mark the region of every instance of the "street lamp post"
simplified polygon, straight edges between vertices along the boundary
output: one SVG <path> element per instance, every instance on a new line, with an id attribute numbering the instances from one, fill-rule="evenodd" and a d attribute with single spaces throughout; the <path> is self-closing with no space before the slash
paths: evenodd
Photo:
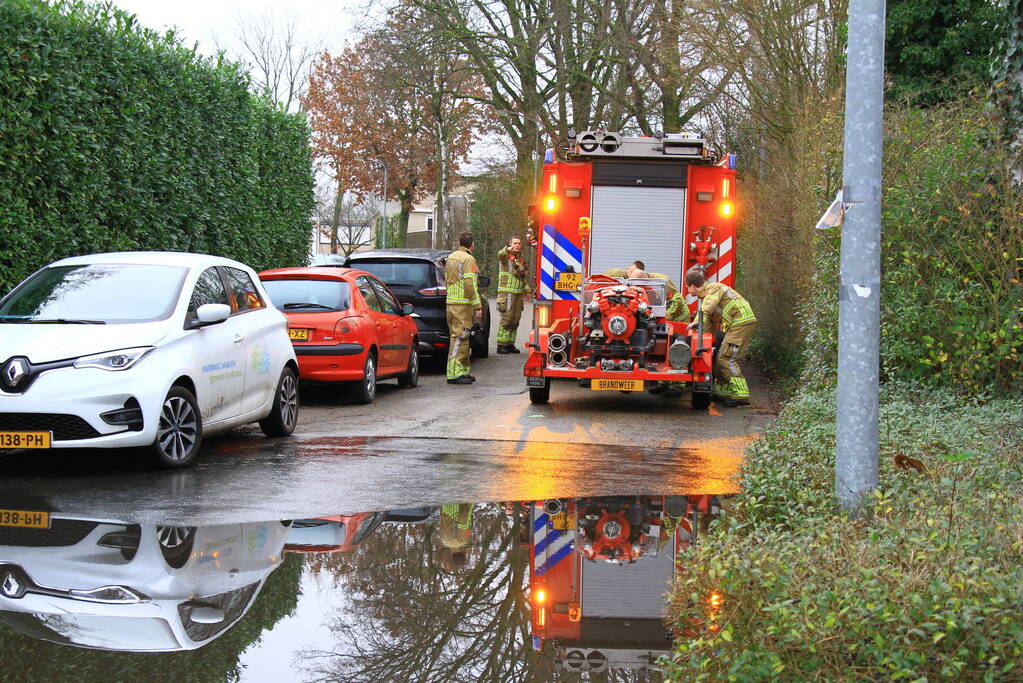
<path id="1" fill-rule="evenodd" d="M 386 217 L 388 178 L 388 170 L 386 164 L 379 159 L 366 157 L 365 160 L 380 166 L 383 172 L 383 193 L 381 199 L 381 235 L 382 233 L 381 244 L 385 249 L 387 246 L 387 215 Z"/>

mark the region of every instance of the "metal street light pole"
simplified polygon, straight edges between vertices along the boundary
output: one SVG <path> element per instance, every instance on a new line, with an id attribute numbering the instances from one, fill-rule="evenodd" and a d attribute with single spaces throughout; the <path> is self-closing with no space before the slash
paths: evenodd
<path id="1" fill-rule="evenodd" d="M 850 0 L 849 9 L 846 92 L 846 113 L 844 134 L 843 201 L 846 207 L 841 239 L 837 413 L 837 432 L 835 474 L 836 495 L 843 509 L 856 510 L 878 481 L 879 359 L 882 133 L 883 80 L 885 23 L 885 0 Z"/>

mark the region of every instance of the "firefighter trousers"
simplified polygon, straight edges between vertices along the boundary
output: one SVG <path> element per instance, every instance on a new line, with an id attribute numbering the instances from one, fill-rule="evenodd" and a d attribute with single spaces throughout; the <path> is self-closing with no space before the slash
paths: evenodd
<path id="1" fill-rule="evenodd" d="M 502 314 L 497 336 L 497 345 L 502 346 L 515 346 L 517 332 L 524 304 L 524 293 L 498 292 L 497 307 Z"/>
<path id="2" fill-rule="evenodd" d="M 469 374 L 470 368 L 470 335 L 473 322 L 474 308 L 472 304 L 447 304 L 446 313 L 450 336 L 447 369 L 447 379 L 454 379 Z"/>
<path id="3" fill-rule="evenodd" d="M 756 325 L 756 321 L 731 327 L 726 331 L 718 353 L 715 373 L 718 380 L 716 391 L 719 395 L 736 399 L 748 401 L 750 396 L 748 385 L 742 374 L 738 361 L 743 358 L 748 344 Z"/>

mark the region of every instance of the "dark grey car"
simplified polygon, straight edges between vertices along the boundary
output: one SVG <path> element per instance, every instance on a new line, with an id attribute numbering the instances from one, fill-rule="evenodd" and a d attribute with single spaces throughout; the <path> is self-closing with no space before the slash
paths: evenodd
<path id="1" fill-rule="evenodd" d="M 444 276 L 444 262 L 450 251 L 430 249 L 392 248 L 356 252 L 350 255 L 343 265 L 370 272 L 384 282 L 401 303 L 411 303 L 415 310 L 413 316 L 419 329 L 419 350 L 421 356 L 443 358 L 448 354 L 449 334 L 445 309 L 446 291 Z M 480 358 L 488 356 L 490 321 L 489 306 L 484 305 L 482 324 L 475 328 L 471 337 L 472 357 Z M 489 277 L 480 275 L 481 296 L 485 300 Z"/>

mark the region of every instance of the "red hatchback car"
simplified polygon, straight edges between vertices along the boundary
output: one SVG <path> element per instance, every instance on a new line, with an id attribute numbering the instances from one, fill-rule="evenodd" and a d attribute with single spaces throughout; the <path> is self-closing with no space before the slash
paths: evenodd
<path id="1" fill-rule="evenodd" d="M 377 380 L 396 377 L 400 386 L 413 387 L 418 385 L 419 368 L 417 327 L 411 317 L 413 306 L 400 304 L 387 287 L 371 274 L 361 270 L 332 267 L 298 267 L 263 271 L 258 275 L 271 300 L 288 318 L 289 332 L 299 364 L 300 379 L 330 382 L 343 381 L 352 383 L 355 401 L 370 404 L 375 398 Z"/>

